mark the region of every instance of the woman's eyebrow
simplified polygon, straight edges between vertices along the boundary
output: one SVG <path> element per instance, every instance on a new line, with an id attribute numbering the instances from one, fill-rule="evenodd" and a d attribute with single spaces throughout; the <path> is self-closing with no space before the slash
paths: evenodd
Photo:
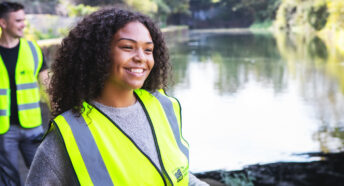
<path id="1" fill-rule="evenodd" d="M 122 40 L 128 40 L 132 42 L 137 43 L 137 41 L 129 38 L 121 38 L 116 41 L 118 42 Z M 148 41 L 144 43 L 148 44 L 153 44 L 153 42 L 151 41 Z"/>

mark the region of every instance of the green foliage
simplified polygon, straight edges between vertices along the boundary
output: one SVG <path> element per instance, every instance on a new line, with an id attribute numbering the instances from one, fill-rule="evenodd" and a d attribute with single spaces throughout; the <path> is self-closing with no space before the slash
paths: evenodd
<path id="1" fill-rule="evenodd" d="M 31 24 L 27 22 L 24 31 L 25 38 L 26 38 L 30 40 L 38 40 L 40 36 L 41 33 L 36 29 L 34 27 L 33 28 Z"/>
<path id="2" fill-rule="evenodd" d="M 73 21 L 73 19 L 64 17 L 49 15 L 29 15 L 27 16 L 28 20 L 26 22 L 26 26 L 24 30 L 24 32 L 25 38 L 33 40 L 40 40 L 56 38 L 60 38 L 65 36 L 69 33 L 69 29 L 68 25 L 70 25 Z M 74 21 L 76 20 L 75 18 Z"/>
<path id="3" fill-rule="evenodd" d="M 168 14 L 172 11 L 171 10 L 168 4 L 165 4 L 167 3 L 163 0 L 155 0 L 153 1 L 157 4 L 158 8 L 158 13 L 161 14 Z"/>
<path id="4" fill-rule="evenodd" d="M 211 12 L 207 18 L 210 24 L 213 23 L 220 22 L 230 24 L 234 26 L 245 26 L 249 25 L 253 23 L 261 23 L 270 22 L 275 19 L 276 12 L 278 8 L 281 3 L 281 0 L 220 0 L 190 0 L 190 10 L 194 12 L 200 11 L 207 12 L 207 11 Z"/>
<path id="5" fill-rule="evenodd" d="M 343 30 L 344 30 L 344 1 L 342 0 L 328 0 L 327 3 L 327 5 L 329 13 L 328 23 L 326 27 L 328 28 L 326 29 Z"/>
<path id="6" fill-rule="evenodd" d="M 312 26 L 315 30 L 321 30 L 326 25 L 329 14 L 327 10 L 327 6 L 325 3 L 319 6 L 312 6 L 309 11 L 308 16 L 308 21 Z"/>
<path id="7" fill-rule="evenodd" d="M 55 34 L 54 33 L 52 28 L 49 28 L 47 32 L 43 33 L 35 29 L 34 33 L 37 35 L 39 41 L 40 40 L 54 38 L 59 37 Z"/>
<path id="8" fill-rule="evenodd" d="M 129 0 L 125 1 L 126 4 L 134 9 L 136 9 L 135 10 L 148 15 L 151 16 L 158 12 L 158 7 L 157 3 L 153 0 Z"/>
<path id="9" fill-rule="evenodd" d="M 271 27 L 273 23 L 272 20 L 265 20 L 267 21 L 260 22 L 258 21 L 253 23 L 250 27 L 250 28 L 255 29 L 267 29 Z"/>
<path id="10" fill-rule="evenodd" d="M 328 8 L 328 2 L 325 0 L 292 0 L 288 1 L 284 0 L 278 11 L 275 24 L 278 28 L 288 30 L 295 31 L 299 31 L 303 30 L 310 31 L 314 30 L 317 31 L 322 30 L 326 25 L 329 19 L 331 13 Z"/>
<path id="11" fill-rule="evenodd" d="M 281 3 L 281 0 L 259 0 L 261 1 L 253 0 L 243 0 L 236 3 L 234 3 L 233 9 L 237 10 L 241 10 L 242 9 L 247 11 L 251 11 L 254 16 L 255 22 L 263 22 L 267 21 L 272 20 L 275 18 L 275 14 L 277 10 Z"/>
<path id="12" fill-rule="evenodd" d="M 76 5 L 68 4 L 67 7 L 68 15 L 71 17 L 79 17 L 87 15 L 99 9 L 97 8 L 99 7 L 94 7 L 82 4 Z"/>
<path id="13" fill-rule="evenodd" d="M 170 8 L 172 14 L 173 12 L 173 14 L 180 13 L 189 13 L 189 0 L 166 0 L 165 2 L 168 7 Z"/>
<path id="14" fill-rule="evenodd" d="M 125 4 L 137 11 L 141 12 L 148 15 L 158 21 L 162 26 L 166 25 L 167 20 L 169 16 L 173 16 L 176 14 L 188 14 L 189 12 L 189 0 L 125 0 Z"/>
<path id="15" fill-rule="evenodd" d="M 34 39 L 37 40 L 41 40 L 55 38 L 59 37 L 59 35 L 56 35 L 53 31 L 53 29 L 48 29 L 48 31 L 46 32 L 42 32 L 36 29 L 32 28 L 32 32 L 31 33 Z"/>
<path id="16" fill-rule="evenodd" d="M 67 28 L 58 28 L 58 32 L 60 36 L 60 37 L 64 37 L 68 35 L 69 31 L 69 29 Z"/>

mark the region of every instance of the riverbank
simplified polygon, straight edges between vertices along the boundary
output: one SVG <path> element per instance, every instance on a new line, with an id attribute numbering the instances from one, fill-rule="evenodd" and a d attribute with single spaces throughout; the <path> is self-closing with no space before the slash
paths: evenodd
<path id="1" fill-rule="evenodd" d="M 266 164 L 260 164 L 250 165 L 241 170 L 231 171 L 218 170 L 200 173 L 194 174 L 199 178 L 212 183 L 235 186 L 241 185 L 250 186 L 265 186 L 269 185 L 278 186 L 294 186 L 298 185 L 309 186 L 342 186 L 344 182 L 344 151 L 339 153 L 313 153 L 303 154 L 312 157 L 319 157 L 323 160 L 307 162 L 281 162 Z"/>

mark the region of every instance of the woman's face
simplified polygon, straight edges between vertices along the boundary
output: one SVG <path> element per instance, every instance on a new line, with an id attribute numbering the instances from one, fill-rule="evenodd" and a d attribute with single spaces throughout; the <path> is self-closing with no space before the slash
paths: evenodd
<path id="1" fill-rule="evenodd" d="M 127 24 L 122 28 L 117 31 L 114 36 L 111 45 L 111 56 L 113 64 L 112 71 L 110 77 L 110 83 L 112 87 L 118 90 L 130 90 L 137 89 L 142 87 L 145 81 L 154 65 L 153 51 L 154 45 L 150 34 L 148 30 L 142 23 L 135 21 Z"/>

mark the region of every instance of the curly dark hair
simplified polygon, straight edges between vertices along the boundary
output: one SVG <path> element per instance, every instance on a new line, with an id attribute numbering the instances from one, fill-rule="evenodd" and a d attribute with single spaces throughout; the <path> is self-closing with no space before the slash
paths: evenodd
<path id="1" fill-rule="evenodd" d="M 52 77 L 48 91 L 51 97 L 52 115 L 56 116 L 70 109 L 76 114 L 81 114 L 83 110 L 82 102 L 86 101 L 90 101 L 99 97 L 106 81 L 109 78 L 113 63 L 110 56 L 111 46 L 114 34 L 120 29 L 130 22 L 137 21 L 143 24 L 149 31 L 153 41 L 154 47 L 153 53 L 154 59 L 154 65 L 142 88 L 150 91 L 154 91 L 161 88 L 166 88 L 170 72 L 170 67 L 168 51 L 162 34 L 160 30 L 150 18 L 139 13 L 113 8 L 107 8 L 95 12 L 87 16 L 72 29 L 67 37 L 63 39 L 60 48 L 58 49 L 56 58 L 52 66 Z"/>

